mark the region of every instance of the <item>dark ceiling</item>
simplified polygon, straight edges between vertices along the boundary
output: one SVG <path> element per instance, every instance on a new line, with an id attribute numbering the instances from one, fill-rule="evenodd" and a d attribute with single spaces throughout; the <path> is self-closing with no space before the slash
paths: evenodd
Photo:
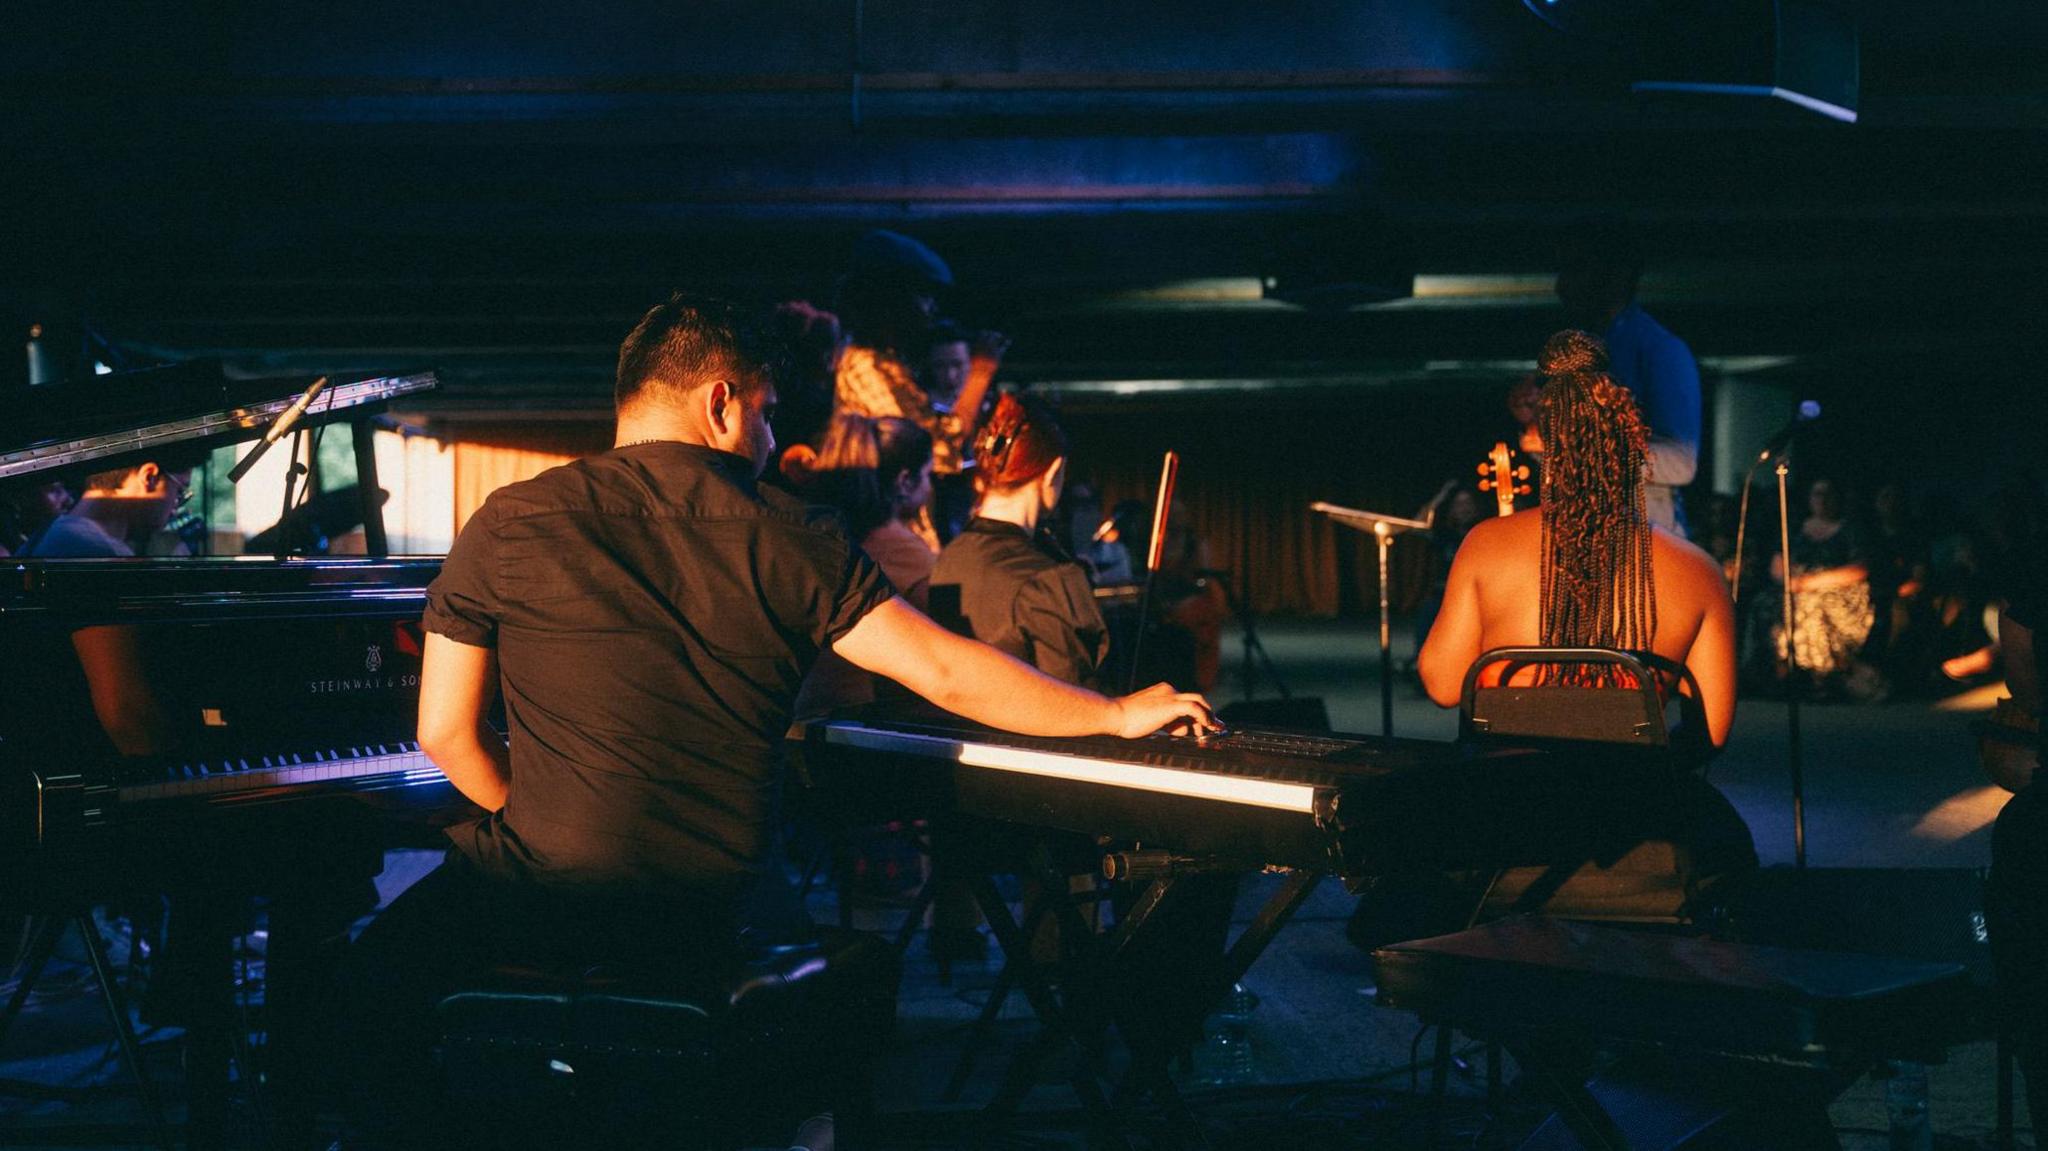
<path id="1" fill-rule="evenodd" d="M 450 382 L 447 410 L 601 411 L 615 343 L 639 310 L 675 286 L 825 302 L 855 233 L 878 224 L 919 234 L 955 263 L 958 312 L 1015 333 L 1012 372 L 1031 380 L 1351 378 L 1389 383 L 1497 371 L 1494 361 L 1525 358 L 1556 319 L 1541 286 L 1560 226 L 1594 212 L 1626 215 L 1649 243 L 1653 309 L 1715 364 L 1906 387 L 1927 363 L 2014 364 L 2034 356 L 2048 213 L 2048 90 L 2035 5 L 1879 3 L 1841 7 L 1861 27 L 1860 121 L 1845 125 L 1770 99 L 1636 96 L 1645 54 L 1596 33 L 1631 5 L 1592 7 L 1594 32 L 1557 33 L 1512 0 L 1251 4 L 763 0 L 695 6 L 616 0 L 548 10 L 484 3 L 66 5 L 15 17 L 0 57 L 9 161 L 5 314 L 74 335 L 88 326 L 134 361 L 219 352 L 252 372 L 438 365 Z M 1256 281 L 1352 264 L 1424 275 L 1418 299 L 1324 314 L 1256 300 Z M 1715 21 L 1770 19 L 1768 2 L 1642 4 L 1641 37 L 1668 51 Z"/>

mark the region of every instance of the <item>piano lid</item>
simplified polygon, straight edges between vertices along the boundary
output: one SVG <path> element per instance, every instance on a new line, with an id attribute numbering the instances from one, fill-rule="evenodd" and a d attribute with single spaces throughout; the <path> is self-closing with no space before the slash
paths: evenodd
<path id="1" fill-rule="evenodd" d="M 310 381 L 295 379 L 230 380 L 217 360 L 197 361 L 35 387 L 9 398 L 0 411 L 0 481 L 83 464 L 111 467 L 145 458 L 149 452 L 173 445 L 209 448 L 253 438 L 304 391 Z M 303 427 L 361 415 L 392 399 L 433 389 L 438 381 L 431 371 L 335 381 L 317 398 L 301 421 Z"/>

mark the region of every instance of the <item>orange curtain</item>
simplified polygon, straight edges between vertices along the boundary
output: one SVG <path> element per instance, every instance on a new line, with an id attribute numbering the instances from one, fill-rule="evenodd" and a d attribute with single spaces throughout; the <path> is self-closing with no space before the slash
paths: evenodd
<path id="1" fill-rule="evenodd" d="M 574 421 L 464 421 L 436 433 L 452 443 L 455 529 L 457 533 L 496 488 L 530 478 L 547 469 L 608 448 L 613 437 L 610 422 Z"/>
<path id="2" fill-rule="evenodd" d="M 535 451 L 491 445 L 458 442 L 453 447 L 454 512 L 457 533 L 491 493 L 504 485 L 528 479 L 547 469 L 577 458 L 573 455 Z"/>
<path id="3" fill-rule="evenodd" d="M 1371 537 L 1334 525 L 1308 508 L 1316 500 L 1402 516 L 1414 516 L 1447 478 L 1469 483 L 1495 432 L 1500 396 L 1490 390 L 1404 396 L 1365 391 L 1321 398 L 1150 406 L 1138 402 L 1071 404 L 1061 419 L 1070 437 L 1073 475 L 1096 485 L 1107 509 L 1123 498 L 1152 503 L 1162 453 L 1170 448 L 1182 454 L 1178 497 L 1187 507 L 1217 567 L 1231 571 L 1234 594 L 1248 595 L 1255 611 L 1318 616 L 1376 613 L 1378 589 L 1376 550 Z M 1390 556 L 1390 599 L 1395 611 L 1413 610 L 1439 569 L 1430 541 L 1417 534 L 1397 538 Z"/>

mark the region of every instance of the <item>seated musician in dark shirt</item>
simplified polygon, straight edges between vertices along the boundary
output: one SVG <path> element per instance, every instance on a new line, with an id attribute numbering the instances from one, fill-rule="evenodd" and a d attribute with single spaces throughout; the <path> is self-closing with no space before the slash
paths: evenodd
<path id="1" fill-rule="evenodd" d="M 1108 651 L 1108 633 L 1085 570 L 1041 526 L 1058 503 L 1067 474 L 1065 435 L 1043 404 L 1011 394 L 1002 397 L 975 443 L 977 514 L 941 552 L 932 579 L 935 612 L 944 618 L 946 596 L 956 597 L 959 620 L 971 635 L 1067 683 L 1094 685 Z"/>
<path id="2" fill-rule="evenodd" d="M 775 389 L 764 339 L 728 305 L 676 297 L 646 313 L 618 357 L 616 448 L 497 491 L 463 530 L 430 592 L 420 700 L 419 743 L 455 785 L 489 814 L 456 832 L 446 863 L 394 902 L 358 941 L 351 1002 L 356 1135 L 369 1146 L 434 1143 L 433 1003 L 494 962 L 658 958 L 671 965 L 716 964 L 737 949 L 742 930 L 784 935 L 804 928 L 770 857 L 778 752 L 804 672 L 828 649 L 963 716 L 1037 735 L 1144 734 L 1175 723 L 1206 730 L 1214 721 L 1203 699 L 1161 686 L 1115 700 L 1072 686 L 937 626 L 896 596 L 875 565 L 834 526 L 788 495 L 755 483 L 771 451 Z M 510 746 L 485 723 L 493 696 L 503 691 Z"/>

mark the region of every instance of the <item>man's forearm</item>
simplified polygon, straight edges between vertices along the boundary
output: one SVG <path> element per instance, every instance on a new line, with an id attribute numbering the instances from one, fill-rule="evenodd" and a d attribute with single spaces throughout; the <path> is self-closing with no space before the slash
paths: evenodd
<path id="1" fill-rule="evenodd" d="M 1120 714 L 1117 703 L 1095 692 L 1056 679 L 988 646 L 948 635 L 950 641 L 934 644 L 929 691 L 910 684 L 934 703 L 971 720 L 1029 735 L 1070 736 L 1114 733 L 1119 727 Z"/>
<path id="2" fill-rule="evenodd" d="M 460 793 L 486 811 L 497 811 L 506 804 L 509 784 L 509 750 L 495 730 L 480 721 L 472 731 L 457 734 L 429 744 L 423 742 L 422 748 Z"/>

